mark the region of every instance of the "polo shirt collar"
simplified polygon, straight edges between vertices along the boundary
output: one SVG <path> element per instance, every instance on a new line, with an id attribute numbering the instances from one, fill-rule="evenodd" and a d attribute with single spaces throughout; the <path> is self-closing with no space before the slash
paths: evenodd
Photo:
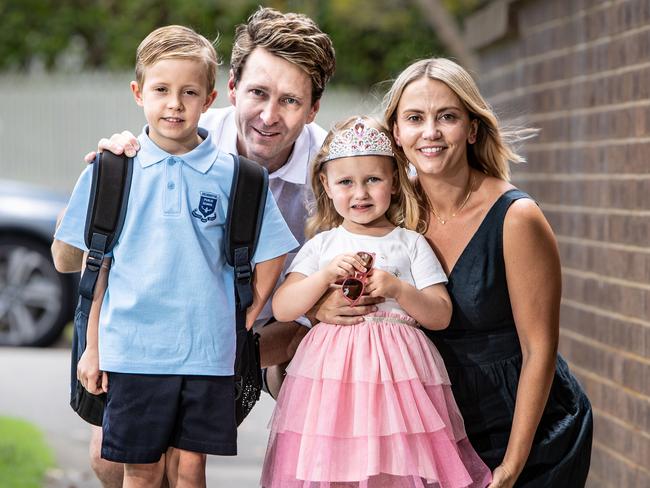
<path id="1" fill-rule="evenodd" d="M 181 155 L 173 155 L 165 151 L 156 145 L 150 138 L 148 134 L 148 126 L 144 126 L 142 133 L 137 137 L 140 144 L 140 149 L 137 154 L 136 158 L 142 167 L 144 168 L 168 159 L 174 157 L 182 161 L 200 173 L 207 173 L 217 159 L 219 151 L 214 145 L 211 137 L 208 131 L 200 127 L 198 129 L 198 134 L 203 140 L 200 144 L 189 152 Z"/>
<path id="2" fill-rule="evenodd" d="M 310 154 L 311 146 L 310 133 L 306 124 L 295 142 L 293 149 L 286 164 L 274 172 L 269 174 L 269 179 L 279 178 L 287 182 L 297 184 L 305 184 L 307 180 L 307 176 L 309 163 L 316 154 Z M 234 107 L 226 117 L 233 120 L 225 120 L 221 137 L 217 143 L 218 147 L 225 152 L 235 154 L 239 154 L 237 148 L 237 138 L 238 136 L 236 123 L 234 119 Z"/>

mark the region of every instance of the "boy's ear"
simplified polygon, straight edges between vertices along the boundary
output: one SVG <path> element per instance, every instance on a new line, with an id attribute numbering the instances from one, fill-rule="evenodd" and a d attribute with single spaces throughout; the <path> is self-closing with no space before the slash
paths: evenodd
<path id="1" fill-rule="evenodd" d="M 326 176 L 322 170 L 319 174 L 319 178 L 325 190 L 325 191 L 329 198 L 331 198 L 330 190 L 328 185 L 328 181 Z"/>
<path id="2" fill-rule="evenodd" d="M 142 94 L 139 87 L 138 83 L 135 81 L 131 81 L 130 83 L 130 87 L 134 97 L 136 104 L 140 106 L 143 106 L 143 101 Z"/>
<path id="3" fill-rule="evenodd" d="M 206 100 L 202 109 L 202 112 L 205 113 L 210 107 L 216 98 L 218 93 L 217 90 L 211 90 L 213 91 L 207 95 Z"/>

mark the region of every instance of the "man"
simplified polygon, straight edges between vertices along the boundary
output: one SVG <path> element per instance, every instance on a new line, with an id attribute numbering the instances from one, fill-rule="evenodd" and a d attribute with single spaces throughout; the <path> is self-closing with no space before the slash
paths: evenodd
<path id="1" fill-rule="evenodd" d="M 208 110 L 198 125 L 209 130 L 217 146 L 227 152 L 237 153 L 266 166 L 270 174 L 269 185 L 279 207 L 293 234 L 301 244 L 304 240 L 309 163 L 320 147 L 326 132 L 313 122 L 320 106 L 320 98 L 335 69 L 335 55 L 331 40 L 312 20 L 303 15 L 291 13 L 284 14 L 269 8 L 260 8 L 244 24 L 237 27 L 232 51 L 228 90 L 232 107 Z M 267 368 L 266 379 L 270 394 L 276 396 L 282 381 L 285 366 L 308 329 L 294 322 L 284 323 L 272 321 L 269 303 L 258 319 L 268 323 L 260 332 L 262 366 L 279 365 Z M 94 427 L 90 448 L 91 465 L 105 488 L 122 486 L 122 465 L 101 459 L 101 428 Z M 78 271 L 81 266 L 82 252 L 59 241 L 54 241 L 52 251 L 57 270 L 64 272 Z M 134 156 L 139 147 L 133 134 L 125 132 L 99 142 L 99 148 Z M 359 315 L 371 311 L 371 305 L 357 307 L 350 315 Z M 86 155 L 86 161 L 92 161 L 94 153 Z M 304 318 L 301 323 L 308 326 L 309 322 Z M 173 463 L 168 463 L 168 469 L 174 469 Z"/>

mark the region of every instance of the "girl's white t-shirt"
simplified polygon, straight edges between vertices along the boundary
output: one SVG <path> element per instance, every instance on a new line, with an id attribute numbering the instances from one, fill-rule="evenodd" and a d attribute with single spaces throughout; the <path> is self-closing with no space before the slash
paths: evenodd
<path id="1" fill-rule="evenodd" d="M 389 272 L 420 289 L 436 284 L 447 282 L 447 277 L 437 257 L 422 235 L 417 232 L 398 227 L 382 237 L 357 234 L 347 231 L 342 225 L 328 231 L 321 232 L 305 243 L 292 262 L 287 272 L 296 272 L 308 276 L 330 263 L 337 255 L 362 251 L 375 253 L 374 267 Z M 386 299 L 386 302 L 377 305 L 380 311 L 405 314 L 406 313 L 394 299 Z"/>

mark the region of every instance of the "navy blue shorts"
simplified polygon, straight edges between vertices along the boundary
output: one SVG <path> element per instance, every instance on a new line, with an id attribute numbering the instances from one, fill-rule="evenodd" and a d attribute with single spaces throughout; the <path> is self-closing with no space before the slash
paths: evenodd
<path id="1" fill-rule="evenodd" d="M 111 461 L 132 464 L 157 463 L 169 447 L 208 454 L 221 455 L 236 455 L 237 433 L 234 406 L 234 381 L 232 376 L 202 376 L 152 375 L 109 373 L 109 386 L 103 420 L 103 439 L 101 457 Z"/>

